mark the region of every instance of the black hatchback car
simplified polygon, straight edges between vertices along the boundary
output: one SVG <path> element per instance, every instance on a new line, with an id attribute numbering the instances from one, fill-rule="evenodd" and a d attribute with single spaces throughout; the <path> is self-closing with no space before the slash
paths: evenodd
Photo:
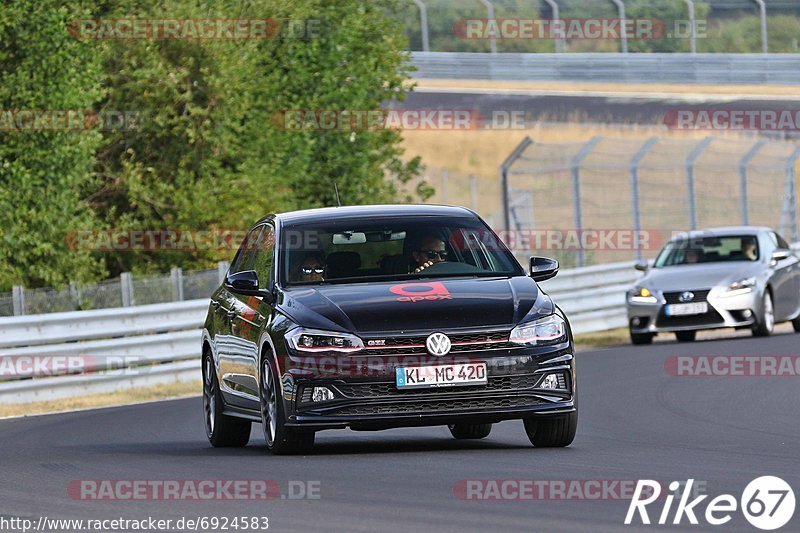
<path id="1" fill-rule="evenodd" d="M 212 296 L 202 338 L 205 424 L 209 441 L 215 446 L 245 446 L 249 440 L 252 421 L 262 423 L 268 448 L 276 454 L 309 452 L 317 431 L 327 429 L 371 430 L 413 426 L 447 425 L 456 439 L 476 439 L 488 436 L 493 423 L 510 419 L 523 419 L 526 433 L 534 446 L 569 446 L 578 427 L 574 348 L 568 319 L 536 283 L 557 275 L 557 261 L 533 256 L 527 273 L 488 225 L 473 212 L 461 207 L 396 205 L 325 208 L 266 216 L 249 231 L 222 285 Z"/>

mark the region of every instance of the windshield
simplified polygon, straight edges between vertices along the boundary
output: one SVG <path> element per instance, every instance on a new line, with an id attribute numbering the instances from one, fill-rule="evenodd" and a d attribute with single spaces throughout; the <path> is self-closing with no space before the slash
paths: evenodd
<path id="1" fill-rule="evenodd" d="M 384 219 L 378 222 L 372 220 L 356 219 L 293 225 L 283 229 L 281 241 L 281 267 L 283 280 L 289 285 L 360 282 L 462 276 L 507 276 L 524 274 L 516 260 L 493 232 L 479 220 L 471 218 L 429 217 L 418 217 L 414 219 Z"/>
<path id="2" fill-rule="evenodd" d="M 657 268 L 680 265 L 734 261 L 759 261 L 759 249 L 756 235 L 742 235 L 740 236 L 706 237 L 676 240 L 668 243 L 659 254 L 654 265 Z"/>

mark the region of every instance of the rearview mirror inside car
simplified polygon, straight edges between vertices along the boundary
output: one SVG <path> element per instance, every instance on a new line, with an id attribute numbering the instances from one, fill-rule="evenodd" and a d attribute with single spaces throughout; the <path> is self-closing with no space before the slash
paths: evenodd
<path id="1" fill-rule="evenodd" d="M 559 269 L 559 265 L 558 261 L 550 258 L 538 256 L 534 256 L 530 258 L 530 276 L 536 281 L 542 281 L 550 279 L 556 276 Z"/>

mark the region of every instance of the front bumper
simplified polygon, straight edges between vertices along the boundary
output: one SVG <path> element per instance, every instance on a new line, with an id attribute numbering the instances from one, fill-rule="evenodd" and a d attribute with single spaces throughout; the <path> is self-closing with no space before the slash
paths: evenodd
<path id="1" fill-rule="evenodd" d="M 457 357 L 368 357 L 354 366 L 352 357 L 348 362 L 346 375 L 331 366 L 309 370 L 297 361 L 283 375 L 284 404 L 288 414 L 287 425 L 295 428 L 320 429 L 347 428 L 365 430 L 460 423 L 486 423 L 537 416 L 555 416 L 575 411 L 575 362 L 570 342 L 555 346 L 532 348 L 521 348 L 462 354 Z M 398 389 L 394 381 L 395 369 L 402 366 L 440 365 L 459 362 L 485 362 L 487 366 L 487 384 L 405 390 Z M 564 389 L 542 389 L 540 385 L 545 376 L 554 373 L 564 375 Z M 311 402 L 311 389 L 325 386 L 334 393 L 335 399 Z"/>
<path id="2" fill-rule="evenodd" d="M 723 296 L 727 290 L 722 287 L 715 287 L 710 290 L 706 299 L 708 306 L 708 312 L 700 315 L 689 315 L 667 316 L 665 309 L 667 303 L 663 296 L 659 294 L 657 303 L 638 303 L 627 300 L 627 309 L 628 323 L 633 333 L 654 333 L 724 328 L 739 328 L 752 326 L 761 313 L 762 291 L 757 287 L 751 292 L 734 296 Z M 686 288 L 690 291 L 699 291 L 699 289 Z"/>

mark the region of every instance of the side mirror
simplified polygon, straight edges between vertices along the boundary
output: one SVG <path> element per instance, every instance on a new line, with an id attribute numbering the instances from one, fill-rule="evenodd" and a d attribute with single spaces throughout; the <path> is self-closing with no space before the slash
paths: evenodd
<path id="1" fill-rule="evenodd" d="M 244 295 L 260 296 L 266 299 L 268 303 L 272 303 L 272 293 L 265 289 L 259 289 L 259 280 L 256 272 L 252 270 L 247 270 L 227 275 L 225 282 L 225 287 L 233 292 Z"/>
<path id="2" fill-rule="evenodd" d="M 530 276 L 537 282 L 550 279 L 556 276 L 559 269 L 559 265 L 558 261 L 547 257 L 534 256 L 530 258 Z"/>
<path id="3" fill-rule="evenodd" d="M 771 260 L 774 262 L 782 261 L 790 257 L 792 253 L 790 249 L 776 249 L 772 254 Z"/>
<path id="4" fill-rule="evenodd" d="M 637 261 L 634 266 L 635 269 L 639 271 L 646 272 L 649 268 L 648 262 L 646 261 Z"/>

